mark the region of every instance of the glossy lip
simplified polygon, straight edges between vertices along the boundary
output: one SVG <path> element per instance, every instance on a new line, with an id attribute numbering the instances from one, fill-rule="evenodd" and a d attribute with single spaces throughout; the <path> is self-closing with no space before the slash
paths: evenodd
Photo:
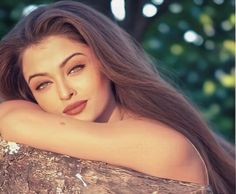
<path id="1" fill-rule="evenodd" d="M 67 106 L 63 111 L 63 113 L 67 114 L 68 115 L 74 115 L 78 114 L 83 111 L 83 110 L 85 107 L 87 103 L 87 100 L 80 100 L 82 101 L 78 101 L 74 103 Z"/>

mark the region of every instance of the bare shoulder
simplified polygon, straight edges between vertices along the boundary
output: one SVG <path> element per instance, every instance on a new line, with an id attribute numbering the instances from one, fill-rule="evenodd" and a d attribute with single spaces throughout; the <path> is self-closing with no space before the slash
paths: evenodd
<path id="1" fill-rule="evenodd" d="M 137 133 L 136 138 L 145 141 L 145 150 L 147 159 L 146 163 L 149 165 L 143 170 L 154 176 L 166 178 L 199 183 L 206 184 L 206 177 L 204 177 L 204 167 L 200 158 L 197 152 L 193 146 L 190 142 L 184 135 L 177 131 L 159 122 L 150 120 L 143 119 L 143 120 L 130 121 L 126 123 L 129 129 L 133 128 Z"/>
<path id="2" fill-rule="evenodd" d="M 144 120 L 140 120 L 140 121 L 131 122 L 130 125 L 136 125 L 136 129 L 139 133 L 141 136 L 145 136 L 148 138 L 152 138 L 149 140 L 153 140 L 153 142 L 156 146 L 156 150 L 157 149 L 159 153 L 162 153 L 161 157 L 159 156 L 158 158 L 160 163 L 162 159 L 165 164 L 166 164 L 166 160 L 168 159 L 170 164 L 172 161 L 174 165 L 178 164 L 178 162 L 181 162 L 181 159 L 188 159 L 188 157 L 191 157 L 194 153 L 194 149 L 192 149 L 192 146 L 185 136 L 179 132 L 173 129 L 168 126 L 157 121 Z M 177 155 L 176 160 L 169 160 L 169 159 L 170 154 L 172 158 Z"/>

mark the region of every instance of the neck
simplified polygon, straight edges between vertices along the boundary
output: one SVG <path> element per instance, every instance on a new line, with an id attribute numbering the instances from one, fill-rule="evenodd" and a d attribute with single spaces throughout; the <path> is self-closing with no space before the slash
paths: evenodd
<path id="1" fill-rule="evenodd" d="M 122 120 L 123 116 L 121 115 L 123 115 L 121 109 L 117 104 L 115 101 L 115 99 L 111 99 L 108 104 L 106 110 L 94 121 L 96 122 L 103 123 L 107 123 L 114 122 Z"/>

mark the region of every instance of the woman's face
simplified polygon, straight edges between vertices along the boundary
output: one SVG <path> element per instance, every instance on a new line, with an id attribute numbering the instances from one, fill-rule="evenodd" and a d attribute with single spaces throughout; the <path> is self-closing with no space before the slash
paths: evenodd
<path id="1" fill-rule="evenodd" d="M 104 74 L 101 73 L 99 69 L 99 62 L 92 52 L 89 47 L 84 44 L 74 41 L 63 36 L 51 36 L 44 39 L 38 44 L 28 47 L 24 52 L 22 56 L 22 64 L 24 77 L 40 107 L 47 112 L 58 114 L 62 114 L 76 118 L 81 120 L 103 122 L 107 122 L 112 120 L 116 120 L 120 117 L 111 88 L 111 83 Z"/>

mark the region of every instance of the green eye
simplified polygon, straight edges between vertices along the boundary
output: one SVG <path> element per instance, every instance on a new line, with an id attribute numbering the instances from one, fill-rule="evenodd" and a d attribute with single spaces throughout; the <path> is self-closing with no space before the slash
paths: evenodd
<path id="1" fill-rule="evenodd" d="M 44 89 L 52 82 L 44 82 L 40 84 L 34 89 L 38 91 L 39 91 Z"/>
<path id="2" fill-rule="evenodd" d="M 71 74 L 76 73 L 82 70 L 85 66 L 86 65 L 81 64 L 77 64 L 79 65 L 76 65 L 69 70 L 68 74 Z"/>

